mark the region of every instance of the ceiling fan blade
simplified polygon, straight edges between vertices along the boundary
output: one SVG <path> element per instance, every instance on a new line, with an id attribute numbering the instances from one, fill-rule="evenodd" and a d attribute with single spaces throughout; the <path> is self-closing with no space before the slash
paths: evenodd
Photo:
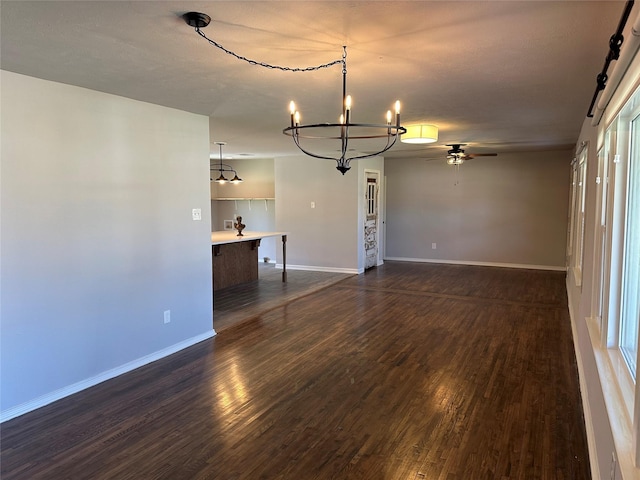
<path id="1" fill-rule="evenodd" d="M 467 157 L 469 158 L 473 158 L 483 156 L 496 156 L 499 154 L 495 153 L 477 153 L 475 154 L 468 154 Z"/>

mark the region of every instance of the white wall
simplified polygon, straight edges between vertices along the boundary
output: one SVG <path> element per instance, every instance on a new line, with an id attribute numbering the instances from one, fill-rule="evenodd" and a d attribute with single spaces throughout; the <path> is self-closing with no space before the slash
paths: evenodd
<path id="1" fill-rule="evenodd" d="M 2 416 L 6 419 L 44 404 L 150 360 L 213 335 L 209 182 L 209 134 L 207 117 L 2 71 L 1 154 L 1 353 L 0 359 Z M 202 208 L 203 221 L 192 221 L 191 208 Z M 164 325 L 163 310 L 171 310 L 171 323 Z"/>
<path id="2" fill-rule="evenodd" d="M 625 365 L 618 363 L 617 332 L 609 331 L 599 332 L 600 312 L 598 306 L 599 287 L 601 279 L 609 289 L 604 292 L 610 303 L 605 303 L 603 320 L 610 323 L 607 328 L 618 325 L 620 315 L 618 294 L 620 275 L 615 265 L 622 248 L 621 227 L 625 220 L 623 192 L 626 188 L 625 168 L 629 159 L 622 141 L 625 121 L 620 122 L 618 142 L 611 143 L 608 178 L 602 178 L 599 187 L 596 180 L 598 176 L 598 149 L 605 146 L 605 132 L 640 85 L 640 57 L 637 53 L 640 14 L 635 6 L 623 33 L 624 39 L 619 62 L 613 62 L 608 72 L 609 81 L 605 90 L 598 98 L 595 119 L 585 118 L 576 146 L 576 153 L 584 143 L 588 152 L 585 185 L 585 225 L 582 255 L 581 282 L 577 282 L 572 268 L 566 279 L 569 305 L 580 377 L 582 398 L 588 437 L 593 479 L 640 479 L 638 464 L 638 441 L 640 430 L 632 410 L 639 406 L 637 385 L 624 386 Z M 613 218 L 607 217 L 606 232 L 614 238 L 608 252 L 612 262 L 610 271 L 601 269 L 597 232 L 601 231 L 598 203 L 599 188 L 605 187 L 611 207 L 615 204 Z M 572 266 L 580 261 L 574 257 L 578 250 L 574 248 L 568 259 Z M 621 154 L 620 162 L 615 161 L 611 154 Z M 627 411 L 626 400 L 636 403 Z M 612 203 L 611 193 L 616 198 Z"/>
<path id="3" fill-rule="evenodd" d="M 575 277 L 570 269 L 567 276 L 567 288 L 569 305 L 572 316 L 572 322 L 576 352 L 581 366 L 581 392 L 587 418 L 588 430 L 592 431 L 590 455 L 598 457 L 593 459 L 599 467 L 600 472 L 593 472 L 593 478 L 607 478 L 611 468 L 611 456 L 615 449 L 612 433 L 608 418 L 602 386 L 600 380 L 586 320 L 590 315 L 593 267 L 592 254 L 594 247 L 593 229 L 589 227 L 594 224 L 596 198 L 595 190 L 587 187 L 594 184 L 597 173 L 597 129 L 590 125 L 592 119 L 586 118 L 578 141 L 578 145 L 585 141 L 589 143 L 586 184 L 586 221 L 584 249 L 584 260 L 582 272 L 582 286 L 576 286 Z M 615 478 L 621 478 L 620 472 Z"/>
<path id="4" fill-rule="evenodd" d="M 604 146 L 605 131 L 635 91 L 640 88 L 640 57 L 636 55 L 619 84 L 607 85 L 615 90 L 598 126 L 592 126 L 592 119 L 586 118 L 576 145 L 587 144 L 587 159 L 584 245 L 582 258 L 581 283 L 577 282 L 573 273 L 567 275 L 567 289 L 581 382 L 581 390 L 589 438 L 592 469 L 595 478 L 609 478 L 612 471 L 615 478 L 640 478 L 637 456 L 637 439 L 640 435 L 637 422 L 633 418 L 633 406 L 628 413 L 626 403 L 627 399 L 638 406 L 638 386 L 624 387 L 622 371 L 627 367 L 618 363 L 617 332 L 609 331 L 607 344 L 607 331 L 600 332 L 598 326 L 600 319 L 596 301 L 599 291 L 594 292 L 594 284 L 598 286 L 603 273 L 608 290 L 605 296 L 610 301 L 604 305 L 605 318 L 610 328 L 618 324 L 620 314 L 619 305 L 620 274 L 616 259 L 622 252 L 621 225 L 625 223 L 624 196 L 628 155 L 620 137 L 611 146 L 610 155 L 617 152 L 622 157 L 619 163 L 610 158 L 606 162 L 614 162 L 609 168 L 608 179 L 603 181 L 608 190 L 610 206 L 615 205 L 613 218 L 608 217 L 606 229 L 613 239 L 608 252 L 611 258 L 611 271 L 601 271 L 596 251 L 599 247 L 595 232 L 599 230 L 597 177 L 598 173 L 598 149 Z M 622 135 L 627 121 L 621 121 L 618 134 Z M 572 266 L 577 259 L 570 258 Z M 610 198 L 613 191 L 615 199 Z"/>
<path id="5" fill-rule="evenodd" d="M 554 151 L 552 152 L 502 153 L 496 157 L 480 157 L 464 163 L 456 174 L 455 168 L 446 164 L 445 159 L 427 161 L 423 158 L 387 160 L 385 164 L 387 187 L 386 258 L 414 260 L 490 264 L 564 269 L 565 260 L 566 228 L 569 189 L 568 183 L 572 151 Z"/>
<path id="6" fill-rule="evenodd" d="M 300 156 L 275 158 L 275 184 L 276 230 L 290 232 L 287 243 L 287 266 L 293 268 L 303 268 L 333 271 L 358 272 L 359 264 L 359 231 L 360 227 L 359 196 L 360 167 L 355 164 L 361 160 L 353 162 L 351 170 L 344 175 L 335 170 L 335 162 Z M 281 263 L 281 251 L 276 260 Z M 315 208 L 311 208 L 311 202 L 315 202 Z"/>

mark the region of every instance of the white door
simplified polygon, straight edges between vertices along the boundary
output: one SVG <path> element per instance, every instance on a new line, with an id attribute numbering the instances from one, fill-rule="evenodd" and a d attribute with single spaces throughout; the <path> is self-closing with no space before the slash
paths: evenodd
<path id="1" fill-rule="evenodd" d="M 365 270 L 377 266 L 378 260 L 378 203 L 379 188 L 378 181 L 378 172 L 366 172 L 365 199 L 365 206 L 366 210 L 364 230 L 365 252 Z"/>

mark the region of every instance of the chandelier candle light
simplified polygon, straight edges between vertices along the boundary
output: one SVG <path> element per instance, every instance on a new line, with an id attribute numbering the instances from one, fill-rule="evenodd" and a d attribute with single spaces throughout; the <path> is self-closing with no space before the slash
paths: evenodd
<path id="1" fill-rule="evenodd" d="M 399 136 L 406 133 L 406 129 L 400 125 L 400 101 L 395 101 L 395 122 L 392 123 L 392 110 L 387 111 L 386 118 L 386 124 L 363 124 L 351 122 L 352 98 L 346 94 L 346 46 L 343 46 L 342 69 L 343 80 L 342 85 L 342 112 L 338 123 L 326 123 L 301 125 L 300 120 L 300 112 L 296 109 L 295 104 L 292 100 L 289 106 L 291 118 L 290 127 L 284 129 L 283 133 L 292 137 L 297 147 L 305 154 L 316 158 L 334 160 L 338 163 L 336 167 L 343 175 L 350 169 L 350 162 L 357 159 L 368 158 L 379 155 L 390 149 L 396 142 Z M 311 152 L 301 144 L 301 139 L 333 139 L 340 140 L 340 157 L 328 156 Z M 384 146 L 373 153 L 348 155 L 348 145 L 350 140 L 377 139 L 386 139 Z M 327 131 L 340 132 L 335 134 L 325 133 Z"/>
<path id="2" fill-rule="evenodd" d="M 296 68 L 273 65 L 252 60 L 232 52 L 213 40 L 208 38 L 200 29 L 209 25 L 211 19 L 207 14 L 196 12 L 190 12 L 183 15 L 185 22 L 212 45 L 218 48 L 240 60 L 256 65 L 271 69 L 296 72 L 315 71 L 338 64 L 342 64 L 342 113 L 338 123 L 301 124 L 300 115 L 293 101 L 289 104 L 290 116 L 290 126 L 282 130 L 284 134 L 292 137 L 297 147 L 305 154 L 315 158 L 333 160 L 337 162 L 336 168 L 344 175 L 350 168 L 351 160 L 368 158 L 380 155 L 394 146 L 398 138 L 407 131 L 400 123 L 400 101 L 395 102 L 395 123 L 391 111 L 387 112 L 386 123 L 374 124 L 351 123 L 352 97 L 346 94 L 346 78 L 347 74 L 346 55 L 346 46 L 343 46 L 343 53 L 342 58 L 322 65 L 300 68 Z M 339 156 L 332 156 L 311 152 L 308 147 L 302 144 L 304 139 L 340 140 Z M 378 139 L 383 143 L 376 147 L 374 153 L 355 153 L 349 157 L 349 140 L 370 140 Z"/>

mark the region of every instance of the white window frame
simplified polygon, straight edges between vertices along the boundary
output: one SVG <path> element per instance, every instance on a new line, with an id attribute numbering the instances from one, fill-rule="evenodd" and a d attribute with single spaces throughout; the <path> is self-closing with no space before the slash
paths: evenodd
<path id="1" fill-rule="evenodd" d="M 597 321 L 598 311 L 593 307 L 598 304 L 592 300 L 591 319 L 587 322 L 615 443 L 617 458 L 625 479 L 629 477 L 623 472 L 634 472 L 630 478 L 635 478 L 640 472 L 640 398 L 640 384 L 633 377 L 619 347 L 623 280 L 624 276 L 625 240 L 627 224 L 627 206 L 629 181 L 630 137 L 631 121 L 640 114 L 640 85 L 606 126 L 604 150 L 609 152 L 607 196 L 603 201 L 607 204 L 604 212 L 607 229 L 605 242 L 608 249 L 606 262 L 593 265 L 593 282 L 597 283 L 596 276 L 602 275 L 604 279 L 601 286 L 603 303 L 601 311 L 603 317 L 599 325 Z M 601 219 L 596 204 L 596 214 L 593 219 L 595 232 L 600 227 Z M 598 242 L 593 243 L 596 250 Z"/>
<path id="2" fill-rule="evenodd" d="M 575 232 L 575 228 L 574 228 L 576 208 L 577 184 L 577 159 L 575 156 L 571 164 L 571 186 L 569 203 L 567 239 L 566 262 L 567 270 L 571 270 L 573 249 Z"/>
<path id="3" fill-rule="evenodd" d="M 610 151 L 610 145 L 612 133 L 611 127 L 605 132 L 604 143 L 600 148 L 597 155 L 598 163 L 597 175 L 595 180 L 596 200 L 596 209 L 594 227 L 594 244 L 592 264 L 594 269 L 594 275 L 592 283 L 591 306 L 591 317 L 597 326 L 601 337 L 606 330 L 606 316 L 603 310 L 608 301 L 608 281 L 606 273 L 610 270 L 610 250 L 608 240 L 608 234 L 610 230 L 607 224 L 609 218 L 608 213 L 609 204 L 608 200 L 609 184 L 609 173 L 612 169 L 611 164 L 612 158 Z"/>
<path id="4" fill-rule="evenodd" d="M 585 219 L 586 197 L 586 180 L 588 149 L 588 142 L 584 142 L 581 146 L 576 158 L 572 164 L 572 178 L 571 211 L 568 254 L 570 267 L 573 274 L 576 286 L 582 287 L 582 272 L 584 253 Z"/>
<path id="5" fill-rule="evenodd" d="M 628 147 L 626 175 L 627 179 L 625 205 L 626 212 L 624 230 L 624 247 L 622 258 L 622 264 L 620 310 L 618 340 L 618 345 L 633 377 L 637 378 L 636 370 L 638 353 L 638 323 L 640 319 L 637 306 L 637 286 L 634 290 L 629 291 L 629 267 L 637 261 L 637 252 L 631 251 L 630 239 L 632 226 L 639 227 L 633 222 L 638 222 L 638 218 L 633 218 L 634 212 L 631 211 L 630 204 L 632 199 L 638 202 L 636 197 L 639 193 L 631 190 L 632 175 L 637 175 L 636 169 L 640 168 L 639 154 L 640 150 L 640 145 L 634 144 L 636 139 L 640 138 L 638 134 L 633 135 L 633 129 L 640 130 L 640 101 L 636 106 L 625 120 L 627 124 L 626 130 Z M 625 351 L 622 345 L 625 343 L 623 339 L 625 329 L 623 322 L 635 322 L 635 338 L 631 341 L 635 341 L 636 351 L 631 359 L 629 353 Z M 629 312 L 625 310 L 635 302 L 635 311 Z M 631 295 L 635 297 L 629 301 L 626 297 Z"/>

